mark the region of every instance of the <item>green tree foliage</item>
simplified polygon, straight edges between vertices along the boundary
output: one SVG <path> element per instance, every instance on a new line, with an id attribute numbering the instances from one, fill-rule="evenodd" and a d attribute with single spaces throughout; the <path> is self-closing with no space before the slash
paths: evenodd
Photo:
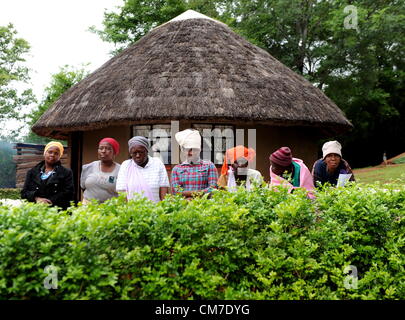
<path id="1" fill-rule="evenodd" d="M 44 97 L 40 103 L 28 116 L 28 123 L 31 128 L 35 123 L 41 116 L 63 93 L 83 79 L 87 76 L 89 72 L 85 69 L 85 65 L 79 68 L 75 68 L 68 65 L 66 65 L 60 68 L 59 72 L 52 75 L 50 85 L 46 87 Z M 48 138 L 41 137 L 30 131 L 29 135 L 24 139 L 26 142 L 37 143 L 46 143 L 50 141 Z"/>
<path id="2" fill-rule="evenodd" d="M 404 151 L 405 133 L 403 129 L 405 122 L 404 90 L 405 60 L 404 48 L 405 34 L 405 1 L 348 1 L 342 0 L 336 1 L 292 0 L 254 1 L 241 0 L 233 13 L 241 19 L 233 24 L 238 31 L 253 42 L 265 49 L 294 70 L 302 74 L 309 80 L 323 90 L 343 110 L 354 125 L 354 130 L 344 137 L 336 137 L 344 142 L 344 151 L 354 166 L 364 166 L 381 162 L 383 151 L 392 156 Z"/>
<path id="3" fill-rule="evenodd" d="M 357 166 L 381 163 L 383 152 L 387 152 L 388 157 L 394 156 L 404 151 L 405 139 L 405 97 L 403 93 L 405 89 L 405 23 L 405 1 L 352 1 L 357 7 L 359 19 L 358 30 L 347 30 L 338 26 L 343 14 L 342 6 L 346 4 L 340 0 L 340 8 L 335 10 L 330 23 L 331 39 L 325 47 L 326 51 L 324 65 L 320 68 L 319 73 L 324 75 L 319 79 L 326 84 L 325 93 L 341 107 L 355 126 L 352 133 L 344 137 L 345 149 L 354 159 L 353 164 Z M 327 72 L 328 65 L 334 66 L 333 72 Z"/>
<path id="4" fill-rule="evenodd" d="M 106 41 L 114 43 L 121 49 L 136 41 L 152 28 L 173 18 L 187 9 L 192 9 L 227 23 L 230 27 L 253 43 L 261 47 L 324 91 L 344 111 L 356 128 L 344 137 L 335 137 L 343 142 L 345 155 L 354 167 L 379 163 L 384 150 L 390 156 L 404 151 L 405 135 L 404 77 L 405 71 L 404 51 L 405 31 L 405 2 L 393 0 L 382 1 L 368 0 L 259 0 L 188 1 L 184 0 L 152 1 L 126 0 L 117 12 L 106 12 L 104 18 L 104 30 L 95 30 Z"/>
<path id="5" fill-rule="evenodd" d="M 5 26 L 0 26 L 0 122 L 10 119 L 22 120 L 24 116 L 25 108 L 31 103 L 36 101 L 31 89 L 23 89 L 23 87 L 29 80 L 29 70 L 24 64 L 26 55 L 29 51 L 30 46 L 26 40 L 17 37 L 17 32 L 12 24 Z"/>
<path id="6" fill-rule="evenodd" d="M 123 197 L 112 199 L 100 205 L 94 203 L 62 211 L 44 205 L 29 203 L 16 208 L 0 205 L 0 299 L 211 299 L 226 300 L 255 299 L 315 300 L 356 299 L 405 299 L 405 254 L 404 250 L 405 228 L 405 185 L 369 186 L 355 184 L 344 188 L 326 188 L 317 192 L 316 201 L 309 200 L 301 189 L 289 195 L 285 189 L 272 190 L 266 187 L 250 192 L 241 187 L 235 194 L 216 190 L 211 200 L 205 197 L 189 201 L 179 196 L 171 196 L 157 204 L 145 199 L 137 199 L 126 202 Z M 57 288 L 48 290 L 44 286 L 44 280 L 51 275 L 45 271 L 47 266 L 53 266 L 57 272 Z M 349 266 L 357 267 L 357 282 L 344 271 Z"/>
<path id="7" fill-rule="evenodd" d="M 101 37 L 105 41 L 114 43 L 117 47 L 116 53 L 127 47 L 130 44 L 138 40 L 153 28 L 179 15 L 188 9 L 192 9 L 208 15 L 214 18 L 219 18 L 220 15 L 218 11 L 226 1 L 222 1 L 214 0 L 210 1 L 202 0 L 192 0 L 188 1 L 182 0 L 166 0 L 168 1 L 156 0 L 145 1 L 139 0 L 125 0 L 123 5 L 118 8 L 118 12 L 114 11 L 104 13 L 103 30 L 97 30 L 93 25 L 90 29 Z"/>
<path id="8" fill-rule="evenodd" d="M 15 164 L 13 160 L 13 155 L 15 154 L 15 150 L 12 149 L 12 145 L 9 143 L 4 141 L 0 141 L 0 188 L 14 188 L 16 184 L 16 168 Z"/>

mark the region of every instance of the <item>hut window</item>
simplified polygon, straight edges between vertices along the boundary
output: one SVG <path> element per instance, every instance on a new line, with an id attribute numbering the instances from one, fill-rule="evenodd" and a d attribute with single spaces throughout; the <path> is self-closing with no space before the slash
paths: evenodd
<path id="1" fill-rule="evenodd" d="M 199 130 L 202 137 L 202 158 L 211 160 L 215 164 L 222 164 L 224 155 L 226 150 L 235 146 L 235 130 L 234 126 L 230 125 L 223 125 L 201 124 L 194 124 L 191 126 L 195 129 Z"/>
<path id="2" fill-rule="evenodd" d="M 170 124 L 154 124 L 152 125 L 137 125 L 133 126 L 133 136 L 143 136 L 149 139 L 151 146 L 151 156 L 160 158 L 164 164 L 171 164 L 171 129 Z"/>

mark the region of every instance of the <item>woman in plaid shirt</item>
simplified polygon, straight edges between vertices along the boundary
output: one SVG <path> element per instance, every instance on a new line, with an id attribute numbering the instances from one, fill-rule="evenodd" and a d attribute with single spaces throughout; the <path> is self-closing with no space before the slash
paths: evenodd
<path id="1" fill-rule="evenodd" d="M 173 193 L 180 193 L 185 197 L 189 199 L 196 195 L 210 192 L 217 187 L 218 173 L 216 167 L 211 161 L 200 159 L 201 145 L 201 136 L 197 130 L 187 129 L 176 133 L 175 137 L 181 148 L 181 155 L 183 162 L 173 168 L 171 183 Z"/>

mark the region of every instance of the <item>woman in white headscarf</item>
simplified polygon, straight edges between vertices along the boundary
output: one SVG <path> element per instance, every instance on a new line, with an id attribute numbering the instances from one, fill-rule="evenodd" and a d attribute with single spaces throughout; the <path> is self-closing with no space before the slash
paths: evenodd
<path id="1" fill-rule="evenodd" d="M 187 129 L 176 133 L 175 137 L 181 148 L 181 153 L 182 163 L 174 167 L 172 171 L 172 178 L 171 184 L 173 193 L 180 193 L 187 198 L 191 198 L 196 195 L 210 192 L 217 187 L 218 172 L 215 166 L 211 161 L 200 159 L 201 145 L 201 137 L 198 130 L 191 129 Z"/>
<path id="2" fill-rule="evenodd" d="M 135 136 L 128 141 L 130 156 L 131 154 L 131 159 L 124 161 L 121 165 L 118 175 L 116 186 L 116 192 L 126 192 L 128 200 L 134 197 L 135 193 L 140 194 L 155 202 L 157 202 L 163 199 L 167 193 L 170 186 L 166 169 L 163 163 L 159 158 L 151 157 L 147 154 L 150 148 L 148 139 L 141 136 Z"/>
<path id="3" fill-rule="evenodd" d="M 314 181 L 315 187 L 317 182 L 321 184 L 329 183 L 332 185 L 336 186 L 339 178 L 339 174 L 351 174 L 349 181 L 355 181 L 354 175 L 347 161 L 342 158 L 341 145 L 338 141 L 329 141 L 324 144 L 322 148 L 323 154 L 323 158 L 316 161 L 313 166 L 312 170 L 312 174 Z"/>

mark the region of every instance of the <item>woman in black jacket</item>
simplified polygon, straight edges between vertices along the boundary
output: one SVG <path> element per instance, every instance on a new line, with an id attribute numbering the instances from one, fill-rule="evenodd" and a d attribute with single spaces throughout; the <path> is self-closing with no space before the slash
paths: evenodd
<path id="1" fill-rule="evenodd" d="M 64 149 L 61 143 L 52 141 L 46 145 L 44 152 L 44 160 L 28 171 L 26 177 L 23 189 L 22 188 L 21 195 L 22 199 L 26 199 L 31 202 L 41 203 L 45 203 L 53 206 L 57 206 L 65 209 L 70 206 L 70 201 L 74 201 L 74 194 L 73 175 L 71 169 L 63 167 L 60 161 L 60 159 L 63 154 Z"/>

